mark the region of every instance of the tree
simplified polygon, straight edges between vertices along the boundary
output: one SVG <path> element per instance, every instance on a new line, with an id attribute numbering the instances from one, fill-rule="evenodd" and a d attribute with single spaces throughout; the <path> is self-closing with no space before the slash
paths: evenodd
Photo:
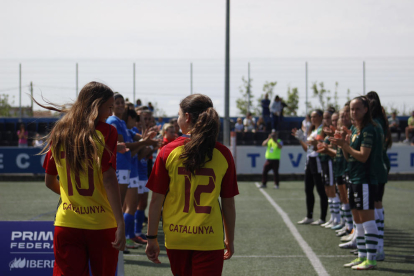
<path id="1" fill-rule="evenodd" d="M 332 106 L 335 110 L 337 110 L 341 109 L 338 103 L 338 86 L 339 86 L 338 82 L 335 82 L 335 90 L 334 95 L 332 100 L 331 92 L 330 90 L 326 90 L 323 82 L 319 82 L 319 89 L 318 87 L 316 82 L 314 82 L 312 87 L 313 93 L 313 97 L 317 97 L 319 100 L 321 110 L 325 110 Z M 347 93 L 347 97 L 349 98 L 350 90 L 348 89 Z M 310 103 L 309 103 L 308 107 L 312 107 Z"/>
<path id="2" fill-rule="evenodd" d="M 239 88 L 240 94 L 241 92 L 242 98 L 237 98 L 236 103 L 237 107 L 242 115 L 244 115 L 248 113 L 246 112 L 251 112 L 253 116 L 256 115 L 256 111 L 252 104 L 252 100 L 254 97 L 251 92 L 252 85 L 251 84 L 253 80 L 250 77 L 250 81 L 245 79 L 243 75 L 242 80 L 243 84 Z"/>
<path id="3" fill-rule="evenodd" d="M 0 116 L 3 117 L 10 117 L 10 112 L 9 114 L 11 107 L 11 103 L 9 103 L 9 95 L 7 94 L 0 94 Z M 14 103 L 14 102 L 15 101 L 11 102 Z"/>
<path id="4" fill-rule="evenodd" d="M 285 102 L 287 106 L 286 107 L 284 111 L 284 115 L 289 116 L 297 116 L 297 112 L 298 108 L 299 100 L 298 88 L 292 88 L 288 87 L 287 96 L 287 101 Z"/>

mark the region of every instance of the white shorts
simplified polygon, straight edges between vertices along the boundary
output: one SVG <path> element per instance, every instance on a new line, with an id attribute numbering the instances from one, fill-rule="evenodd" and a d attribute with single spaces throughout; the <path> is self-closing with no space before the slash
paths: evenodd
<path id="1" fill-rule="evenodd" d="M 130 171 L 128 170 L 116 170 L 116 173 L 118 181 L 119 184 L 128 185 L 130 184 Z"/>
<path id="2" fill-rule="evenodd" d="M 138 194 L 142 194 L 150 192 L 149 191 L 149 189 L 145 186 L 147 183 L 146 179 L 145 181 L 139 181 L 138 184 Z"/>
<path id="3" fill-rule="evenodd" d="M 128 187 L 129 188 L 138 188 L 139 184 L 138 176 L 131 178 L 130 179 L 130 183 Z"/>

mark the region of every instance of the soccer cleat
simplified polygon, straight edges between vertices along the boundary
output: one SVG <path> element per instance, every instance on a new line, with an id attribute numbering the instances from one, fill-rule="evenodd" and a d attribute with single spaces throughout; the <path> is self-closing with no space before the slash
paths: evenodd
<path id="1" fill-rule="evenodd" d="M 331 223 L 325 226 L 324 228 L 329 229 L 336 224 L 333 223 L 335 222 L 331 222 Z"/>
<path id="2" fill-rule="evenodd" d="M 341 237 L 341 242 L 348 242 L 352 240 L 354 236 L 356 231 L 354 230 L 356 229 L 352 229 L 351 233 L 348 235 Z"/>
<path id="3" fill-rule="evenodd" d="M 259 187 L 260 189 L 265 188 L 267 188 L 267 186 L 263 184 L 260 186 Z"/>
<path id="4" fill-rule="evenodd" d="M 324 223 L 325 223 L 325 221 L 321 219 L 318 219 L 318 220 L 311 223 L 311 225 L 320 225 Z"/>
<path id="5" fill-rule="evenodd" d="M 129 249 L 136 249 L 140 247 L 140 245 L 136 243 L 131 239 L 126 239 L 126 248 Z"/>
<path id="6" fill-rule="evenodd" d="M 366 258 L 357 258 L 355 259 L 349 263 L 345 264 L 344 263 L 344 267 L 350 267 L 354 268 L 353 267 L 358 265 L 361 264 L 366 261 Z"/>
<path id="7" fill-rule="evenodd" d="M 275 184 L 274 189 L 279 189 L 279 187 L 280 186 L 276 185 Z"/>
<path id="8" fill-rule="evenodd" d="M 344 224 L 338 223 L 338 224 L 332 227 L 331 229 L 334 230 L 341 230 L 344 226 Z"/>
<path id="9" fill-rule="evenodd" d="M 146 240 L 139 236 L 135 236 L 135 237 L 131 239 L 134 243 L 146 245 L 144 244 L 147 244 L 147 240 Z"/>
<path id="10" fill-rule="evenodd" d="M 338 233 L 339 232 L 340 232 L 344 231 L 348 228 L 345 226 L 340 229 L 334 231 Z"/>
<path id="11" fill-rule="evenodd" d="M 310 218 L 305 217 L 305 218 L 298 222 L 296 223 L 301 224 L 309 224 L 313 222 L 313 220 L 314 219 Z"/>
<path id="12" fill-rule="evenodd" d="M 375 260 L 365 260 L 365 261 L 357 265 L 352 266 L 352 269 L 357 270 L 367 270 L 374 269 L 376 267 L 377 263 Z"/>
<path id="13" fill-rule="evenodd" d="M 347 235 L 348 235 L 352 232 L 350 230 L 344 229 L 346 230 L 337 233 L 336 235 L 337 237 L 341 237 Z"/>
<path id="14" fill-rule="evenodd" d="M 342 249 L 355 249 L 357 248 L 356 241 L 355 242 L 351 241 L 350 242 L 339 244 L 339 247 Z"/>
<path id="15" fill-rule="evenodd" d="M 331 218 L 330 220 L 326 222 L 323 224 L 321 224 L 321 227 L 325 227 L 326 225 L 331 224 L 333 220 Z"/>

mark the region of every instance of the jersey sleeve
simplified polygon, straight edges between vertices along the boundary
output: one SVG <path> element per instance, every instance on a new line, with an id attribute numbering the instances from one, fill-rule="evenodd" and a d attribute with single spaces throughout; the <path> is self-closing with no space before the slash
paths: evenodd
<path id="1" fill-rule="evenodd" d="M 278 138 L 278 142 L 282 147 L 283 145 L 283 141 L 279 139 Z"/>
<path id="2" fill-rule="evenodd" d="M 50 148 L 46 155 L 44 160 L 43 167 L 45 170 L 46 174 L 53 175 L 58 175 L 58 171 L 57 170 L 55 161 L 52 154 L 52 150 L 51 152 Z"/>
<path id="3" fill-rule="evenodd" d="M 362 136 L 361 143 L 361 147 L 370 148 L 372 148 L 374 140 L 375 129 L 371 126 L 370 126 L 363 129 L 361 135 Z"/>
<path id="4" fill-rule="evenodd" d="M 104 149 L 101 164 L 102 172 L 103 172 L 107 171 L 110 167 L 114 168 L 115 171 L 116 169 L 116 164 L 117 146 L 117 142 L 118 134 L 116 129 L 112 125 L 108 125 L 110 129 L 109 132 L 105 138 L 105 143 L 106 149 Z"/>
<path id="5" fill-rule="evenodd" d="M 220 197 L 225 198 L 230 198 L 235 196 L 239 194 L 236 171 L 234 160 L 232 155 L 226 147 L 222 146 L 219 149 L 226 159 L 228 166 L 227 170 L 222 180 L 221 190 L 220 195 Z"/>
<path id="6" fill-rule="evenodd" d="M 166 153 L 166 147 L 164 147 L 158 155 L 157 157 L 154 165 L 149 179 L 146 185 L 147 188 L 154 192 L 161 194 L 166 194 L 169 188 L 170 179 L 169 174 L 166 168 L 166 158 L 169 156 L 164 156 Z"/>

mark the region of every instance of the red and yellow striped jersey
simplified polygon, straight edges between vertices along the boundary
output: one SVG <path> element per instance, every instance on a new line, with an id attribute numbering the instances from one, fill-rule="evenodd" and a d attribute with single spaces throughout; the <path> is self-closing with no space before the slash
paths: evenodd
<path id="1" fill-rule="evenodd" d="M 63 149 L 55 156 L 59 156 L 62 166 L 57 166 L 52 154 L 52 149 L 48 151 L 43 165 L 47 174 L 54 175 L 59 175 L 60 191 L 61 196 L 55 220 L 55 226 L 69 227 L 83 229 L 104 229 L 117 227 L 117 225 L 103 185 L 103 177 L 102 173 L 113 167 L 116 171 L 116 159 L 117 139 L 118 135 L 116 129 L 112 126 L 100 121 L 96 127 L 96 132 L 108 150 L 105 149 L 100 143 L 96 142 L 100 155 L 99 160 L 93 160 L 93 168 L 88 168 L 86 173 L 79 175 L 74 175 L 67 163 L 65 159 L 65 153 Z M 100 169 L 97 162 L 100 162 Z M 87 162 L 85 162 L 85 167 L 87 166 Z"/>
<path id="2" fill-rule="evenodd" d="M 163 207 L 163 228 L 165 235 L 165 246 L 169 249 L 198 250 L 215 250 L 224 249 L 224 236 L 221 207 L 218 197 L 230 198 L 235 196 L 239 193 L 237 183 L 236 172 L 233 158 L 228 148 L 217 142 L 213 154 L 213 158 L 193 175 L 184 169 L 183 160 L 179 158 L 183 151 L 187 137 L 179 137 L 178 139 L 165 146 L 158 155 L 149 180 L 146 186 L 154 192 L 166 195 Z"/>

